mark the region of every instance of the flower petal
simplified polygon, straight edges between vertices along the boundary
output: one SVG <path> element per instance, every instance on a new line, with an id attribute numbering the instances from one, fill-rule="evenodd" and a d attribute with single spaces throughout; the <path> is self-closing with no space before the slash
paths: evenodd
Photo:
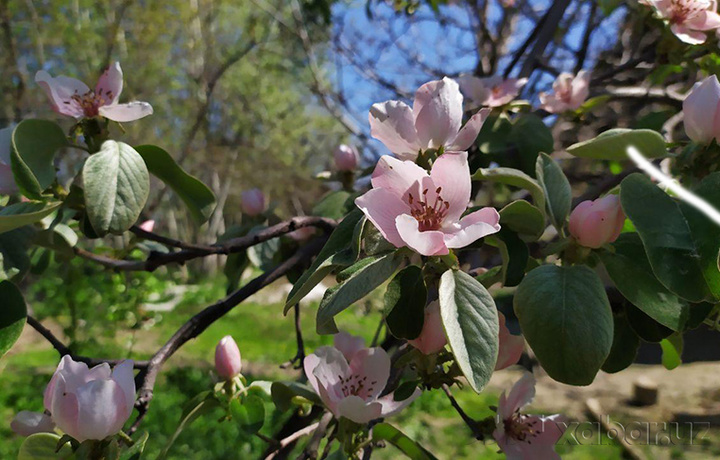
<path id="1" fill-rule="evenodd" d="M 697 31 L 692 30 L 687 27 L 683 24 L 672 24 L 671 27 L 671 31 L 682 41 L 689 44 L 696 45 L 701 44 L 705 42 L 707 38 L 705 33 Z"/>
<path id="2" fill-rule="evenodd" d="M 140 119 L 153 114 L 153 107 L 147 102 L 134 101 L 129 103 L 108 105 L 99 107 L 99 114 L 104 117 L 117 122 L 128 122 Z"/>
<path id="3" fill-rule="evenodd" d="M 383 188 L 376 188 L 355 199 L 355 203 L 358 207 L 375 226 L 387 241 L 397 247 L 404 247 L 405 243 L 398 232 L 395 221 L 398 215 L 409 212 L 409 207 L 390 191 Z"/>
<path id="4" fill-rule="evenodd" d="M 53 78 L 48 72 L 41 70 L 36 73 L 35 80 L 45 91 L 50 100 L 54 110 L 64 115 L 80 118 L 83 116 L 83 110 L 71 97 L 75 95 L 81 96 L 90 91 L 86 84 L 74 78 L 60 76 Z"/>
<path id="5" fill-rule="evenodd" d="M 345 417 L 346 418 L 357 423 L 363 424 L 380 417 L 382 412 L 382 406 L 379 402 L 375 401 L 369 403 L 359 397 L 354 395 L 350 395 L 339 402 L 336 415 Z"/>
<path id="6" fill-rule="evenodd" d="M 484 108 L 473 115 L 461 129 L 451 144 L 446 148 L 449 150 L 463 151 L 469 149 L 474 143 L 485 121 L 493 109 L 488 108 Z"/>
<path id="7" fill-rule="evenodd" d="M 114 367 L 111 378 L 116 382 L 123 392 L 127 406 L 128 417 L 134 406 L 136 389 L 133 371 L 133 360 L 125 360 Z"/>
<path id="8" fill-rule="evenodd" d="M 413 112 L 415 119 L 415 127 L 421 148 L 438 148 L 447 144 L 455 138 L 461 126 L 463 110 L 462 105 L 463 98 L 458 85 L 455 81 L 446 77 L 441 80 L 428 82 L 420 87 L 416 92 Z"/>
<path id="9" fill-rule="evenodd" d="M 319 359 L 319 361 L 312 371 L 312 375 L 317 379 L 317 384 L 318 388 L 322 387 L 328 392 L 328 396 L 333 400 L 338 401 L 344 397 L 341 388 L 340 377 L 346 377 L 350 371 L 350 367 L 342 353 L 334 347 L 323 346 L 317 349 L 314 353 Z"/>
<path id="10" fill-rule="evenodd" d="M 50 417 L 43 413 L 27 411 L 23 410 L 16 414 L 10 425 L 12 431 L 21 436 L 29 436 L 38 433 L 53 433 L 55 425 Z"/>
<path id="11" fill-rule="evenodd" d="M 501 411 L 500 403 L 498 406 L 498 414 L 502 413 L 502 419 L 506 418 L 518 410 L 522 408 L 531 402 L 535 395 L 535 380 L 533 374 L 527 372 L 515 383 L 506 398 Z"/>
<path id="12" fill-rule="evenodd" d="M 389 378 L 391 365 L 391 361 L 389 356 L 386 351 L 378 347 L 365 348 L 355 353 L 350 364 L 351 371 L 353 375 L 357 376 L 358 381 L 361 381 L 362 388 L 357 394 L 365 399 L 374 399 L 381 394 L 385 387 Z"/>
<path id="13" fill-rule="evenodd" d="M 421 181 L 429 175 L 426 171 L 412 161 L 400 160 L 391 156 L 383 155 L 379 160 L 373 172 L 371 182 L 375 189 L 382 188 L 391 192 L 401 200 L 405 200 L 407 192 L 416 182 Z"/>
<path id="14" fill-rule="evenodd" d="M 469 202 L 471 193 L 471 180 L 467 157 L 467 152 L 447 152 L 439 157 L 432 166 L 430 177 L 435 186 L 441 188 L 440 195 L 444 201 L 449 202 L 449 206 L 445 220 L 447 222 L 456 222 L 465 211 Z"/>
<path id="15" fill-rule="evenodd" d="M 369 120 L 372 137 L 380 141 L 393 153 L 401 158 L 414 160 L 420 148 L 416 131 L 412 109 L 405 103 L 398 101 L 389 101 L 382 103 L 374 104 L 369 111 Z"/>
<path id="16" fill-rule="evenodd" d="M 78 433 L 85 439 L 101 440 L 120 431 L 124 423 L 130 415 L 126 409 L 127 405 L 123 391 L 114 380 L 94 380 L 78 388 L 76 393 L 78 408 Z"/>
<path id="17" fill-rule="evenodd" d="M 445 255 L 450 252 L 445 244 L 443 232 L 437 231 L 428 231 L 420 232 L 418 220 L 407 214 L 396 217 L 396 227 L 399 234 L 403 241 L 411 248 L 422 255 L 428 256 L 441 255 Z"/>
<path id="18" fill-rule="evenodd" d="M 467 215 L 460 220 L 456 227 L 447 230 L 444 237 L 445 243 L 448 248 L 462 248 L 485 236 L 498 232 L 500 229 L 498 212 L 493 207 L 486 207 Z"/>
<path id="19" fill-rule="evenodd" d="M 713 75 L 695 84 L 683 102 L 683 111 L 684 125 L 686 133 L 690 139 L 697 143 L 709 143 L 715 135 L 715 122 L 718 118 L 720 102 L 720 84 L 716 76 Z"/>
<path id="20" fill-rule="evenodd" d="M 48 398 L 51 403 L 50 411 L 52 414 L 52 419 L 59 429 L 81 442 L 86 439 L 78 432 L 78 403 L 76 395 L 74 393 L 67 391 L 65 379 L 62 374 L 56 374 L 55 383 L 52 388 L 52 395 Z"/>
<path id="21" fill-rule="evenodd" d="M 333 336 L 334 343 L 334 347 L 341 351 L 349 363 L 355 354 L 356 353 L 365 348 L 365 340 L 361 337 L 352 335 L 344 331 L 341 331 Z"/>
<path id="22" fill-rule="evenodd" d="M 524 347 L 524 340 L 522 336 L 516 335 L 512 335 L 506 325 L 506 319 L 504 315 L 498 311 L 499 323 L 499 334 L 498 357 L 495 368 L 495 370 L 501 370 L 515 364 L 520 360 Z"/>
<path id="23" fill-rule="evenodd" d="M 394 392 L 376 400 L 382 404 L 382 411 L 381 415 L 384 417 L 388 417 L 396 414 L 409 405 L 416 399 L 421 396 L 422 392 L 419 388 L 416 388 L 414 392 L 407 398 L 401 401 L 394 401 Z"/>
<path id="24" fill-rule="evenodd" d="M 116 103 L 123 89 L 123 74 L 119 62 L 113 62 L 103 73 L 96 84 L 95 95 L 101 95 L 104 102 L 102 105 L 112 105 Z"/>

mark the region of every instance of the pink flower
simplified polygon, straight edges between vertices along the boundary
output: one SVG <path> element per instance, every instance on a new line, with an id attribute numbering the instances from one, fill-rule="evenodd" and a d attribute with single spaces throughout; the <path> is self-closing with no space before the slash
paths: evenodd
<path id="1" fill-rule="evenodd" d="M 393 415 L 407 406 L 422 393 L 418 388 L 410 397 L 402 401 L 395 401 L 393 393 L 379 397 L 386 385 L 390 375 L 391 361 L 387 353 L 381 348 L 363 348 L 353 352 L 349 361 L 343 351 L 334 347 L 323 346 L 304 359 L 304 369 L 310 384 L 326 406 L 337 418 L 344 417 L 357 423 L 366 423 L 374 419 Z M 347 342 L 347 338 L 342 338 L 339 342 Z"/>
<path id="2" fill-rule="evenodd" d="M 352 335 L 344 331 L 341 331 L 333 336 L 334 347 L 340 351 L 348 362 L 351 362 L 354 355 L 361 350 L 366 349 L 365 340 L 361 337 Z"/>
<path id="3" fill-rule="evenodd" d="M 564 419 L 561 415 L 541 416 L 521 414 L 520 410 L 531 402 L 535 394 L 535 380 L 531 373 L 526 373 L 513 387 L 508 395 L 503 391 L 498 404 L 497 417 L 497 423 L 493 436 L 500 448 L 505 453 L 508 460 L 560 459 L 559 455 L 555 452 L 554 447 L 565 431 Z"/>
<path id="4" fill-rule="evenodd" d="M 119 62 L 114 62 L 100 77 L 94 90 L 89 89 L 86 84 L 76 79 L 63 76 L 53 77 L 47 72 L 43 70 L 36 72 L 35 81 L 43 88 L 50 99 L 53 109 L 60 114 L 73 117 L 77 119 L 101 116 L 117 122 L 127 122 L 136 120 L 152 114 L 153 110 L 149 103 L 135 101 L 119 105 L 118 100 L 123 88 L 123 75 Z"/>
<path id="5" fill-rule="evenodd" d="M 553 93 L 549 94 L 542 92 L 539 96 L 542 105 L 541 108 L 551 113 L 561 113 L 570 110 L 575 110 L 579 108 L 587 98 L 589 94 L 590 73 L 585 71 L 580 71 L 577 76 L 567 73 L 561 73 L 557 78 L 553 84 Z"/>
<path id="6" fill-rule="evenodd" d="M 355 203 L 388 241 L 397 247 L 408 246 L 420 254 L 428 256 L 449 254 L 449 248 L 462 248 L 485 236 L 499 231 L 499 213 L 492 207 L 480 209 L 461 218 L 469 203 L 471 191 L 471 182 L 466 152 L 446 152 L 436 160 L 429 175 L 425 170 L 411 161 L 402 161 L 389 156 L 381 157 L 372 175 L 373 189 L 356 199 Z"/>
<path id="7" fill-rule="evenodd" d="M 13 127 L 8 127 L 0 130 L 0 195 L 9 195 L 18 191 L 18 190 L 11 167 L 11 146 Z"/>
<path id="8" fill-rule="evenodd" d="M 590 248 L 598 248 L 607 243 L 614 242 L 621 233 L 625 218 L 618 196 L 611 194 L 593 201 L 584 201 L 577 205 L 570 215 L 569 222 L 569 229 L 570 233 L 580 245 Z"/>
<path id="9" fill-rule="evenodd" d="M 690 139 L 697 143 L 706 144 L 710 143 L 714 138 L 720 140 L 720 84 L 716 76 L 713 75 L 695 84 L 683 102 L 683 109 L 684 125 L 686 133 Z"/>
<path id="10" fill-rule="evenodd" d="M 256 188 L 248 190 L 241 193 L 241 207 L 244 213 L 252 217 L 262 214 L 266 209 L 265 197 L 262 191 Z"/>
<path id="11" fill-rule="evenodd" d="M 493 76 L 484 78 L 480 78 L 470 75 L 464 75 L 458 78 L 459 88 L 466 97 L 466 109 L 473 109 L 480 106 L 497 107 L 507 104 L 517 97 L 521 89 L 527 82 L 527 78 L 517 79 L 513 78 L 505 79 L 499 76 Z"/>
<path id="12" fill-rule="evenodd" d="M 140 224 L 139 227 L 142 230 L 150 233 L 154 231 L 155 221 L 153 220 L 147 220 Z"/>
<path id="13" fill-rule="evenodd" d="M 422 330 L 419 337 L 407 341 L 413 346 L 426 355 L 437 353 L 443 349 L 447 343 L 447 339 L 445 333 L 440 312 L 439 301 L 432 301 L 426 306 L 424 314 L 424 321 Z"/>
<path id="14" fill-rule="evenodd" d="M 352 171 L 357 168 L 359 161 L 359 153 L 355 147 L 342 144 L 335 149 L 334 154 L 335 167 L 339 171 Z"/>
<path id="15" fill-rule="evenodd" d="M 715 0 L 647 0 L 645 3 L 654 7 L 659 16 L 669 22 L 671 30 L 681 41 L 690 44 L 703 44 L 706 40 L 706 35 L 702 32 L 720 28 L 720 15 L 717 14 L 717 4 Z"/>
<path id="16" fill-rule="evenodd" d="M 50 416 L 43 413 L 27 411 L 20 411 L 11 422 L 10 427 L 16 434 L 26 437 L 38 433 L 53 433 L 55 426 Z"/>
<path id="17" fill-rule="evenodd" d="M 496 364 L 495 370 L 501 370 L 515 364 L 520 360 L 524 347 L 524 340 L 522 336 L 512 335 L 506 325 L 506 319 L 504 315 L 498 311 L 499 321 L 499 334 L 498 357 Z"/>
<path id="18" fill-rule="evenodd" d="M 225 380 L 231 380 L 241 372 L 242 368 L 241 354 L 237 344 L 232 337 L 228 335 L 222 338 L 216 347 L 215 354 L 215 369 L 219 377 Z"/>
<path id="19" fill-rule="evenodd" d="M 135 386 L 132 361 L 126 360 L 115 366 L 112 372 L 108 364 L 104 363 L 89 369 L 85 363 L 73 361 L 70 356 L 64 355 L 44 393 L 44 406 L 52 415 L 52 419 L 59 429 L 81 442 L 88 439 L 101 440 L 118 433 L 131 415 L 135 400 Z"/>
<path id="20" fill-rule="evenodd" d="M 441 80 L 428 82 L 419 88 L 416 93 L 413 108 L 402 102 L 390 101 L 375 104 L 370 108 L 369 119 L 372 136 L 382 142 L 394 154 L 402 159 L 415 160 L 420 150 L 445 148 L 445 150 L 459 151 L 466 150 L 473 144 L 490 110 L 482 110 L 477 113 L 461 128 L 463 112 L 463 97 L 456 82 L 446 77 Z"/>

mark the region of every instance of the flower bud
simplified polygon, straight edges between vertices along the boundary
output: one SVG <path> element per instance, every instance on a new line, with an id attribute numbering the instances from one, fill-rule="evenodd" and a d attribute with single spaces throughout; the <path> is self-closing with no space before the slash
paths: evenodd
<path id="1" fill-rule="evenodd" d="M 139 228 L 145 231 L 150 233 L 154 231 L 155 221 L 153 220 L 148 220 L 146 221 L 145 221 L 139 225 Z"/>
<path id="2" fill-rule="evenodd" d="M 0 130 L 0 195 L 9 195 L 18 191 L 11 168 L 11 161 L 10 157 L 11 147 L 11 141 L 13 129 L 11 126 Z"/>
<path id="3" fill-rule="evenodd" d="M 93 440 L 102 440 L 119 432 L 132 413 L 135 400 L 135 386 L 132 361 L 126 360 L 115 366 L 112 371 L 106 362 L 91 369 L 84 363 L 75 361 L 68 355 L 64 355 L 44 394 L 44 406 L 52 415 L 52 419 L 58 428 L 78 441 Z"/>
<path id="4" fill-rule="evenodd" d="M 242 368 L 241 354 L 237 345 L 233 338 L 229 335 L 222 338 L 216 347 L 215 354 L 215 368 L 218 375 L 225 380 L 231 380 L 241 372 Z"/>
<path id="5" fill-rule="evenodd" d="M 720 84 L 716 76 L 712 75 L 695 85 L 685 99 L 683 103 L 683 112 L 685 132 L 692 141 L 702 144 L 707 144 L 711 142 L 713 138 L 720 139 Z"/>
<path id="6" fill-rule="evenodd" d="M 593 201 L 585 201 L 576 206 L 570 215 L 569 224 L 569 231 L 581 246 L 592 248 L 598 248 L 607 243 L 614 242 L 620 234 L 624 224 L 625 216 L 621 206 L 619 196 L 611 194 Z"/>
<path id="7" fill-rule="evenodd" d="M 27 411 L 21 411 L 14 418 L 10 425 L 12 431 L 21 436 L 28 436 L 39 433 L 53 433 L 55 425 L 50 417 L 43 413 Z"/>
<path id="8" fill-rule="evenodd" d="M 266 208 L 265 197 L 262 191 L 256 188 L 245 191 L 241 193 L 241 206 L 244 213 L 252 217 L 256 216 L 264 212 Z"/>
<path id="9" fill-rule="evenodd" d="M 419 338 L 407 341 L 424 354 L 428 355 L 441 351 L 447 343 L 444 328 L 442 322 L 439 305 L 439 301 L 432 301 L 426 307 L 423 327 Z"/>
<path id="10" fill-rule="evenodd" d="M 354 147 L 343 144 L 341 144 L 334 150 L 334 157 L 336 169 L 340 171 L 352 171 L 356 169 L 359 161 L 359 153 Z"/>

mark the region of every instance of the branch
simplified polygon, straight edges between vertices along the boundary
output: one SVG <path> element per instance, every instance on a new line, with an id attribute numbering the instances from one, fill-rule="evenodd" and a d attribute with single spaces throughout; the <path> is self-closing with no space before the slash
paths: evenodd
<path id="1" fill-rule="evenodd" d="M 287 362 L 279 366 L 284 369 L 290 367 L 296 368 L 297 369 L 302 368 L 305 357 L 305 351 L 300 318 L 300 311 L 299 304 L 296 303 L 294 307 L 294 314 L 295 330 L 297 347 L 297 351 L 295 356 Z"/>
<path id="2" fill-rule="evenodd" d="M 292 444 L 300 438 L 314 432 L 319 426 L 321 422 L 316 422 L 304 428 L 299 430 L 287 437 L 279 441 L 278 446 L 274 451 L 265 457 L 265 460 L 272 460 L 277 454 L 281 450 Z"/>
<path id="3" fill-rule="evenodd" d="M 69 354 L 73 360 L 83 362 L 90 366 L 94 366 L 99 364 L 106 363 L 113 366 L 123 361 L 118 359 L 96 359 L 83 356 L 75 355 L 71 352 L 71 350 L 48 329 L 43 326 L 39 321 L 32 316 L 28 315 L 27 318 L 27 323 L 37 331 L 41 335 L 57 350 L 61 357 Z M 137 369 L 142 369 L 146 368 L 148 364 L 147 361 L 134 361 L 134 367 Z"/>
<path id="4" fill-rule="evenodd" d="M 241 288 L 223 299 L 199 312 L 179 328 L 163 347 L 158 350 L 151 359 L 146 369 L 139 374 L 136 379 L 141 383 L 136 404 L 139 414 L 137 418 L 130 429 L 130 433 L 136 431 L 145 415 L 152 399 L 154 386 L 161 367 L 177 350 L 190 340 L 196 337 L 216 321 L 221 318 L 244 300 L 283 276 L 299 264 L 304 262 L 318 252 L 324 243 L 324 238 L 319 238 L 304 246 L 294 255 L 278 266 L 253 279 Z"/>
<path id="5" fill-rule="evenodd" d="M 607 176 L 586 191 L 580 196 L 573 200 L 573 207 L 582 202 L 588 200 L 595 200 L 603 193 L 613 188 L 621 183 L 624 178 L 633 173 L 641 171 L 637 167 L 633 167 L 622 172 L 616 175 Z"/>
<path id="6" fill-rule="evenodd" d="M 445 393 L 449 399 L 453 407 L 458 413 L 467 426 L 470 428 L 475 439 L 480 440 L 484 440 L 485 436 L 483 432 L 479 429 L 478 422 L 471 418 L 460 406 L 457 401 L 452 394 L 447 384 L 443 384 L 442 388 Z"/>
<path id="7" fill-rule="evenodd" d="M 164 253 L 152 252 L 146 260 L 142 261 L 119 260 L 95 254 L 79 248 L 74 249 L 76 255 L 109 268 L 120 271 L 153 271 L 159 267 L 173 263 L 182 263 L 191 260 L 212 255 L 225 255 L 240 252 L 250 247 L 305 227 L 317 227 L 329 232 L 333 230 L 336 224 L 335 220 L 319 217 L 308 217 L 300 216 L 277 224 L 261 231 L 208 246 L 187 244 L 138 229 L 131 229 L 136 235 L 148 235 L 152 240 L 157 241 L 161 240 L 173 247 L 182 247 L 187 248 L 176 252 Z"/>

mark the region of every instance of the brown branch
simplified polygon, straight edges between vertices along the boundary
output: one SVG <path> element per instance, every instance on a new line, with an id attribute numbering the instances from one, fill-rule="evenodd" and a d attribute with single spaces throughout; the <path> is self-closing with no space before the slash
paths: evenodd
<path id="1" fill-rule="evenodd" d="M 326 412 L 322 417 L 312 437 L 301 454 L 296 458 L 299 460 L 304 460 L 317 459 L 319 446 L 322 439 L 326 433 L 329 425 L 333 418 L 333 414 L 330 412 Z"/>
<path id="2" fill-rule="evenodd" d="M 547 46 L 555 35 L 557 28 L 563 17 L 566 10 L 570 4 L 570 0 L 557 0 L 552 2 L 548 11 L 541 21 L 544 21 L 539 31 L 534 45 L 522 65 L 519 75 L 520 78 L 527 77 L 532 73 L 535 68 L 537 61 L 541 59 Z"/>
<path id="3" fill-rule="evenodd" d="M 284 369 L 287 368 L 292 367 L 296 369 L 302 368 L 306 354 L 305 353 L 304 342 L 302 334 L 300 312 L 299 304 L 295 304 L 294 309 L 294 318 L 297 349 L 296 355 L 287 362 L 279 366 Z"/>
<path id="4" fill-rule="evenodd" d="M 196 337 L 216 321 L 221 318 L 244 300 L 283 276 L 299 264 L 304 262 L 318 252 L 324 243 L 324 238 L 319 238 L 302 247 L 297 253 L 275 268 L 264 273 L 249 282 L 244 286 L 223 299 L 199 312 L 178 329 L 162 348 L 153 355 L 146 369 L 139 374 L 136 379 L 140 384 L 136 404 L 139 414 L 137 418 L 130 429 L 130 433 L 136 431 L 145 415 L 152 399 L 155 382 L 162 366 L 177 350 L 190 340 Z"/>
<path id="5" fill-rule="evenodd" d="M 573 207 L 584 201 L 597 199 L 601 194 L 613 188 L 621 183 L 624 178 L 633 173 L 641 171 L 635 167 L 626 170 L 616 175 L 607 176 L 597 183 L 590 187 L 580 196 L 573 200 Z"/>
<path id="6" fill-rule="evenodd" d="M 69 348 L 48 329 L 43 326 L 39 321 L 29 314 L 27 317 L 27 323 L 37 331 L 41 335 L 57 350 L 61 357 L 66 355 L 70 355 L 74 361 L 84 362 L 90 366 L 94 366 L 99 364 L 106 363 L 113 366 L 123 361 L 118 359 L 97 359 L 73 354 Z M 134 361 L 134 367 L 137 369 L 142 369 L 146 368 L 148 364 L 147 361 Z"/>
<path id="7" fill-rule="evenodd" d="M 109 268 L 120 271 L 153 271 L 159 267 L 173 263 L 181 263 L 198 258 L 214 255 L 225 255 L 240 252 L 250 247 L 305 227 L 317 227 L 329 232 L 335 227 L 336 222 L 328 218 L 301 216 L 282 222 L 258 232 L 225 241 L 225 242 L 207 246 L 187 244 L 153 234 L 149 234 L 155 241 L 161 239 L 174 247 L 182 246 L 187 248 L 179 251 L 167 253 L 158 253 L 154 252 L 145 260 L 135 261 L 115 259 L 89 252 L 80 248 L 74 249 L 76 255 Z M 140 229 L 132 230 L 135 234 L 148 234 Z"/>
<path id="8" fill-rule="evenodd" d="M 308 435 L 314 432 L 319 426 L 321 422 L 316 422 L 299 430 L 287 437 L 279 441 L 276 449 L 271 453 L 265 457 L 265 460 L 270 460 L 274 459 L 278 452 L 283 449 L 296 442 L 300 438 L 304 436 Z"/>
<path id="9" fill-rule="evenodd" d="M 478 422 L 469 416 L 461 407 L 457 401 L 452 394 L 447 384 L 443 384 L 442 388 L 445 393 L 449 399 L 451 404 L 456 411 L 460 416 L 465 423 L 470 429 L 475 439 L 479 440 L 483 440 L 485 437 L 484 433 L 480 430 Z"/>

